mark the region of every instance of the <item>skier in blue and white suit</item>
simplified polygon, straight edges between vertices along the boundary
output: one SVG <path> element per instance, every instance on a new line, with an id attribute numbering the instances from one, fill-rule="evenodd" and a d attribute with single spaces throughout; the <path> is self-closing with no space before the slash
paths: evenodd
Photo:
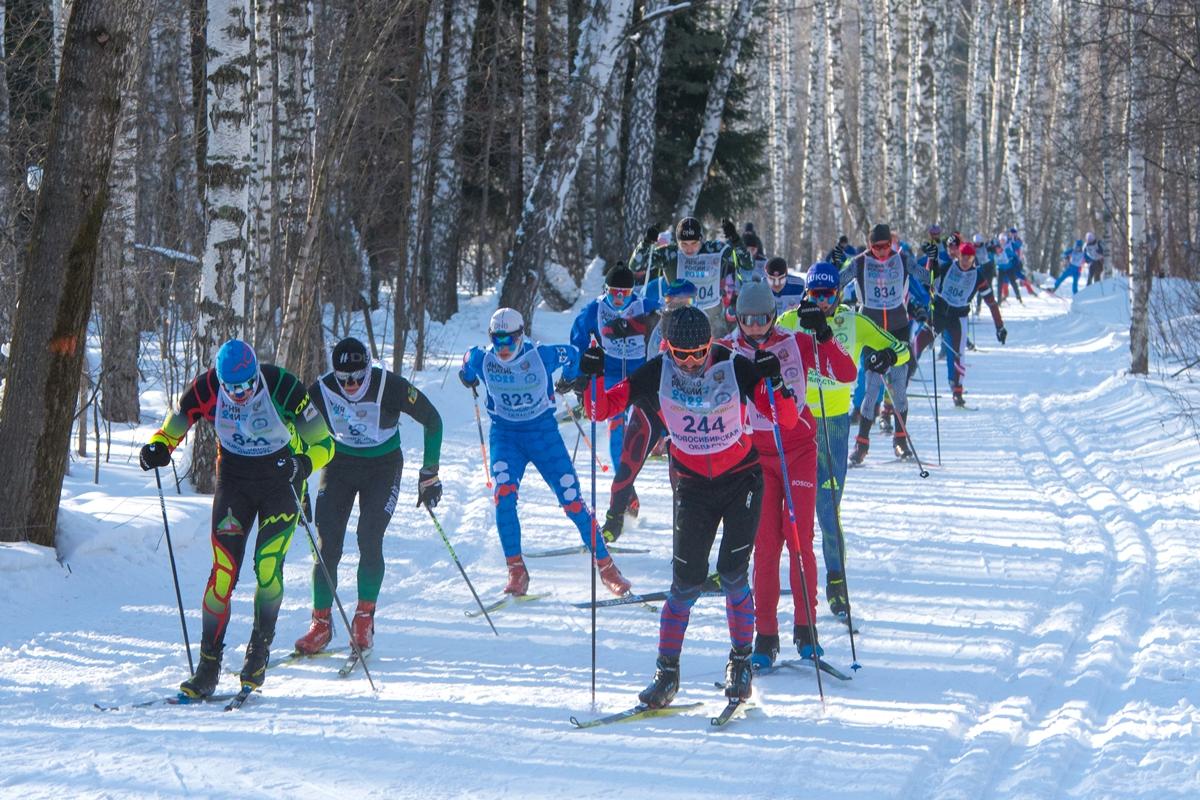
<path id="1" fill-rule="evenodd" d="M 617 267 L 606 276 L 605 294 L 587 304 L 574 321 L 570 336 L 570 343 L 581 352 L 594 344 L 602 346 L 605 352 L 605 384 L 612 386 L 629 376 L 646 361 L 646 339 L 655 319 L 651 315 L 660 310 L 661 301 L 656 298 L 640 297 L 634 289 L 634 274 L 624 267 Z M 626 417 L 624 413 L 609 420 L 609 441 L 611 464 L 620 464 Z"/>
<path id="2" fill-rule="evenodd" d="M 631 588 L 610 557 L 582 495 L 582 489 L 555 420 L 555 398 L 552 373 L 561 368 L 565 380 L 574 380 L 578 374 L 579 351 L 571 345 L 545 345 L 525 340 L 523 318 L 517 310 L 503 307 L 495 312 L 489 324 L 491 348 L 472 347 L 465 355 L 459 378 L 465 386 L 473 389 L 483 382 L 487 397 L 487 410 L 491 420 L 489 439 L 491 470 L 495 483 L 496 522 L 510 577 L 504 593 L 520 596 L 527 593 L 529 576 L 521 554 L 521 529 L 517 511 L 518 489 L 526 468 L 531 462 L 550 486 L 589 550 L 595 538 L 595 555 L 601 579 L 613 594 L 624 595 Z"/>

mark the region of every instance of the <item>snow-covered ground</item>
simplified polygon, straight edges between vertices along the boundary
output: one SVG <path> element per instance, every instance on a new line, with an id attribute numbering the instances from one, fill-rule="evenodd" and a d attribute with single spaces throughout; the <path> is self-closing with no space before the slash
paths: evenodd
<path id="1" fill-rule="evenodd" d="M 855 643 L 862 668 L 848 684 L 826 679 L 823 708 L 811 672 L 784 672 L 756 682 L 757 709 L 722 731 L 709 730 L 728 647 L 723 602 L 702 599 L 693 616 L 683 659 L 681 700 L 710 700 L 707 712 L 577 732 L 567 717 L 590 715 L 590 614 L 569 606 L 590 594 L 585 556 L 530 561 L 534 589 L 552 597 L 497 614 L 498 639 L 482 620 L 464 617 L 472 598 L 416 500 L 412 469 L 385 544 L 387 569 L 370 667 L 381 690 L 374 696 L 361 674 L 340 680 L 330 660 L 288 665 L 271 672 L 262 695 L 235 714 L 210 705 L 97 712 L 92 703 L 127 703 L 172 693 L 186 669 L 154 482 L 136 467 L 136 447 L 156 424 L 165 398 L 147 387 L 145 427 L 121 435 L 96 487 L 89 464 L 76 464 L 64 492 L 60 563 L 47 550 L 0 545 L 0 797 L 468 797 L 1155 798 L 1200 796 L 1200 559 L 1200 452 L 1162 390 L 1122 373 L 1128 362 L 1126 296 L 1111 283 L 1082 292 L 1074 304 L 1047 297 L 1007 307 L 1010 344 L 999 347 L 984 316 L 966 383 L 972 412 L 941 406 L 942 467 L 922 481 L 913 465 L 889 463 L 880 435 L 866 468 L 850 473 L 845 502 L 850 589 L 862 630 Z M 495 299 L 481 298 L 429 336 L 440 356 L 417 378 L 448 422 L 441 472 L 447 490 L 439 513 L 470 576 L 486 598 L 499 592 L 505 573 L 481 469 L 471 401 L 449 369 L 463 348 L 480 341 Z M 641 607 L 605 608 L 599 616 L 597 713 L 628 707 L 652 673 L 658 619 Z M 651 462 L 639 482 L 643 522 L 621 541 L 652 552 L 618 557 L 637 590 L 664 589 L 669 581 L 669 492 L 662 463 Z M 199 633 L 199 599 L 209 570 L 208 499 L 169 487 L 167 501 L 193 645 Z M 531 473 L 521 493 L 527 550 L 577 542 L 548 489 Z M 275 649 L 281 656 L 308 624 L 310 557 L 299 533 L 286 572 L 287 588 Z M 236 594 L 225 667 L 239 668 L 251 616 L 251 587 L 245 578 Z M 931 407 L 917 397 L 910 422 L 922 458 L 938 462 Z M 825 615 L 819 624 L 828 659 L 845 669 L 851 661 L 848 634 Z M 541 312 L 534 327 L 544 341 L 564 340 L 570 317 Z M 352 606 L 355 546 L 341 565 L 342 598 Z M 410 422 L 403 428 L 410 465 L 420 459 L 420 431 Z"/>

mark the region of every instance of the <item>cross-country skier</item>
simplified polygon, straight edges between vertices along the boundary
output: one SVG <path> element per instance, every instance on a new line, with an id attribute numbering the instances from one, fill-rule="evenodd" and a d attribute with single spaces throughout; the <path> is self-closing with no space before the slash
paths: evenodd
<path id="1" fill-rule="evenodd" d="M 816 519 L 821 528 L 823 557 L 826 570 L 826 599 L 833 614 L 844 618 L 849 609 L 844 571 L 844 543 L 841 539 L 839 509 L 847 471 L 848 443 L 853 378 L 842 380 L 810 369 L 808 373 L 807 407 L 815 419 L 817 440 L 817 474 Z M 855 365 L 865 361 L 865 369 L 884 375 L 892 366 L 904 366 L 910 359 L 909 348 L 866 316 L 840 304 L 840 274 L 830 262 L 818 262 L 811 267 L 805 279 L 807 296 L 826 316 L 834 338 L 847 352 Z M 780 327 L 794 329 L 800 325 L 799 313 L 792 311 L 781 318 Z"/>
<path id="2" fill-rule="evenodd" d="M 309 387 L 310 397 L 327 422 L 336 442 L 336 453 L 322 473 L 315 509 L 315 520 L 323 559 L 335 584 L 349 518 L 357 495 L 359 506 L 357 530 L 359 561 L 357 572 L 357 605 L 349 634 L 363 653 L 373 648 L 374 614 L 384 575 L 383 538 L 399 497 L 403 460 L 399 424 L 403 412 L 424 426 L 424 458 L 419 472 L 417 504 L 436 508 L 443 492 L 438 473 L 443 429 L 441 417 L 426 396 L 401 376 L 380 366 L 373 367 L 365 343 L 351 336 L 338 342 L 332 350 L 332 369 Z M 318 565 L 313 566 L 313 608 L 309 630 L 295 642 L 295 650 L 306 655 L 320 651 L 332 640 L 332 591 Z"/>
<path id="3" fill-rule="evenodd" d="M 786 260 L 780 257 L 775 257 L 768 260 L 765 267 L 766 277 L 766 282 L 775 298 L 777 315 L 781 316 L 788 311 L 798 306 L 804 297 L 804 280 L 797 276 L 790 276 Z"/>
<path id="4" fill-rule="evenodd" d="M 645 361 L 647 336 L 653 315 L 660 307 L 659 300 L 646 300 L 634 291 L 634 274 L 625 268 L 619 267 L 607 274 L 604 295 L 587 304 L 574 320 L 570 335 L 570 343 L 581 353 L 594 342 L 599 342 L 606 352 L 606 380 L 613 385 L 631 373 Z M 610 458 L 615 465 L 620 460 L 623 437 L 625 430 L 625 417 L 621 415 L 609 420 L 609 438 Z M 631 504 L 637 503 L 636 494 L 630 500 Z"/>
<path id="5" fill-rule="evenodd" d="M 243 685 L 262 686 L 283 594 L 283 565 L 298 519 L 297 497 L 304 499 L 306 478 L 329 461 L 334 452 L 334 439 L 300 380 L 279 366 L 258 362 L 252 346 L 236 338 L 221 345 L 214 366 L 193 380 L 163 424 L 140 451 L 140 466 L 145 470 L 169 465 L 171 453 L 195 422 L 205 419 L 214 424 L 219 445 L 212 522 L 213 563 L 203 599 L 200 662 L 195 674 L 180 685 L 180 693 L 196 699 L 212 695 L 218 683 L 233 590 L 237 583 L 251 529 L 259 522 L 252 563 L 255 578 L 254 621 L 240 678 Z"/>
<path id="6" fill-rule="evenodd" d="M 464 385 L 473 389 L 482 381 L 486 389 L 488 413 L 491 419 L 489 442 L 497 527 L 508 570 L 508 582 L 503 592 L 516 596 L 526 595 L 530 576 L 521 554 L 521 528 L 517 511 L 518 490 L 528 464 L 532 463 L 554 491 L 564 511 L 577 528 L 583 543 L 590 549 L 595 537 L 595 556 L 601 579 L 609 590 L 619 596 L 629 592 L 630 585 L 611 558 L 583 496 L 582 489 L 557 426 L 552 373 L 561 368 L 566 381 L 577 377 L 579 353 L 573 345 L 545 345 L 525 340 L 523 316 L 513 308 L 499 308 L 489 322 L 490 348 L 472 347 L 465 355 L 459 378 Z"/>
<path id="7" fill-rule="evenodd" d="M 1105 255 L 1103 246 L 1093 232 L 1086 233 L 1084 249 L 1089 269 L 1087 282 L 1087 286 L 1100 281 L 1103 276 Z"/>
<path id="8" fill-rule="evenodd" d="M 1084 243 L 1082 239 L 1077 239 L 1072 247 L 1065 250 L 1062 255 L 1062 270 L 1050 292 L 1056 293 L 1061 284 L 1069 278 L 1072 280 L 1072 295 L 1077 293 L 1082 270 L 1086 262 L 1086 254 L 1084 248 Z"/>
<path id="9" fill-rule="evenodd" d="M 864 315 L 901 341 L 908 342 L 910 330 L 910 320 L 907 306 L 909 277 L 922 286 L 928 286 L 929 274 L 902 251 L 894 248 L 891 230 L 887 224 L 878 224 L 871 231 L 868 250 L 852 258 L 841 271 L 841 288 L 856 280 L 861 290 Z M 907 435 L 907 368 L 893 365 L 886 376 L 886 382 L 893 393 L 891 398 L 895 415 L 900 419 L 893 433 L 893 448 L 897 458 L 910 458 L 912 454 Z M 855 448 L 850 458 L 851 464 L 860 465 L 869 451 L 869 432 L 874 422 L 876 406 L 885 377 L 872 371 L 867 375 Z M 937 263 L 938 245 L 931 240 L 923 243 L 923 253 L 929 261 Z"/>
<path id="10" fill-rule="evenodd" d="M 684 217 L 675 228 L 675 242 L 665 247 L 655 249 L 651 257 L 651 278 L 664 277 L 668 285 L 679 279 L 687 279 L 696 286 L 695 306 L 706 313 L 716 330 L 725 331 L 728 325 L 724 308 L 732 301 L 726 279 L 752 264 L 749 254 L 743 247 L 735 226 L 727 220 L 722 226 L 727 241 L 705 240 L 702 224 L 695 217 Z"/>
<path id="11" fill-rule="evenodd" d="M 781 435 L 790 486 L 785 483 L 771 418 L 748 409 L 754 447 L 759 451 L 763 475 L 762 510 L 755 539 L 753 576 L 756 634 L 752 663 L 758 669 L 772 665 L 780 649 L 778 606 L 780 598 L 780 558 L 785 542 L 789 553 L 789 581 L 793 595 L 793 641 L 803 659 L 823 654 L 816 635 L 817 569 L 813 546 L 817 472 L 817 442 L 814 417 L 807 407 L 801 407 L 799 424 Z M 737 301 L 737 329 L 719 343 L 751 360 L 764 349 L 778 356 L 785 385 L 799 397 L 805 396 L 807 375 L 814 372 L 836 383 L 852 383 L 858 371 L 855 363 L 837 341 L 824 313 L 814 302 L 800 305 L 798 316 L 803 332 L 788 331 L 777 326 L 774 297 L 764 282 L 745 286 Z M 790 491 L 796 526 L 790 523 L 786 494 Z M 808 609 L 802 604 L 807 596 Z"/>
<path id="12" fill-rule="evenodd" d="M 753 362 L 713 342 L 708 317 L 696 307 L 684 307 L 668 315 L 667 352 L 654 357 L 626 380 L 610 388 L 603 385 L 603 353 L 596 347 L 583 356 L 582 370 L 598 377 L 596 403 L 585 393 L 585 407 L 594 420 L 620 413 L 632 402 L 641 405 L 647 413 L 659 415 L 670 432 L 672 481 L 674 491 L 673 572 L 670 594 L 661 611 L 658 654 L 655 677 L 638 699 L 653 708 L 669 705 L 679 688 L 679 658 L 692 607 L 708 576 L 708 558 L 720 524 L 724 527 L 716 567 L 724 593 L 732 648 L 726 671 L 725 694 L 731 698 L 747 698 L 752 680 L 750 661 L 754 628 L 754 606 L 747 573 L 761 508 L 763 478 L 757 451 L 743 429 L 748 403 L 768 417 L 772 412 L 768 392 L 774 392 L 780 427 L 789 430 L 797 424 L 796 402 L 781 381 L 779 359 L 769 351 L 760 352 Z"/>
<path id="13" fill-rule="evenodd" d="M 658 415 L 647 415 L 640 406 L 632 405 L 628 412 L 628 419 L 619 460 L 614 460 L 615 473 L 611 486 L 610 501 L 602 531 L 605 542 L 616 542 L 622 534 L 627 509 L 638 508 L 634 483 L 650 454 L 662 440 L 666 432 Z M 660 320 L 653 330 L 646 346 L 647 358 L 652 358 L 663 350 L 663 330 L 670 313 L 693 302 L 696 288 L 687 280 L 678 280 L 667 288 Z"/>

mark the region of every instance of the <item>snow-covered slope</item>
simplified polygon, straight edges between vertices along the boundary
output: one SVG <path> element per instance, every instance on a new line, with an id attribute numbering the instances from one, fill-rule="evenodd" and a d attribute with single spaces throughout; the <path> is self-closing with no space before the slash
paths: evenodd
<path id="1" fill-rule="evenodd" d="M 941 405 L 941 469 L 929 400 L 914 398 L 910 426 L 932 476 L 922 481 L 913 465 L 887 463 L 881 436 L 864 469 L 851 471 L 844 505 L 851 597 L 862 628 L 855 645 L 862 668 L 848 684 L 826 679 L 823 709 L 812 672 L 782 672 L 756 682 L 757 709 L 723 731 L 710 731 L 705 713 L 576 732 L 567 717 L 590 715 L 590 615 L 568 604 L 589 597 L 586 557 L 531 560 L 532 588 L 552 597 L 497 614 L 498 639 L 482 620 L 465 618 L 472 598 L 416 501 L 412 470 L 384 546 L 388 565 L 370 667 L 381 689 L 376 697 L 360 675 L 340 680 L 329 660 L 282 666 L 270 674 L 262 695 L 234 714 L 215 706 L 146 708 L 100 713 L 91 704 L 131 702 L 169 694 L 187 673 L 154 482 L 136 468 L 136 448 L 154 425 L 120 435 L 95 487 L 89 465 L 76 464 L 63 496 L 61 563 L 37 547 L 0 545 L 0 796 L 479 797 L 1154 798 L 1199 796 L 1200 563 L 1197 559 L 1200 455 L 1168 399 L 1150 383 L 1127 377 L 1126 294 L 1110 284 L 1082 292 L 1073 304 L 1047 297 L 1008 307 L 1009 345 L 999 347 L 984 316 L 966 383 L 972 412 Z M 416 378 L 448 421 L 442 470 L 447 492 L 439 513 L 469 574 L 485 597 L 498 593 L 505 573 L 481 468 L 470 396 L 451 374 L 462 349 L 481 340 L 495 299 L 468 300 L 458 318 L 431 331 L 432 366 Z M 658 619 L 630 605 L 599 614 L 597 712 L 629 706 L 652 672 Z M 639 483 L 643 522 L 620 542 L 652 551 L 617 559 L 638 590 L 664 589 L 669 582 L 670 508 L 665 467 L 652 461 Z M 199 632 L 199 600 L 209 567 L 207 499 L 171 488 L 167 502 L 193 644 Z M 712 682 L 721 676 L 728 648 L 723 602 L 702 599 L 687 634 L 680 699 L 722 702 Z M 578 537 L 532 471 L 520 498 L 527 550 L 573 544 Z M 281 656 L 308 624 L 310 559 L 306 539 L 298 533 L 286 571 L 287 589 L 275 650 Z M 225 667 L 239 668 L 252 610 L 250 584 L 244 579 L 236 594 Z M 819 626 L 829 660 L 845 669 L 852 659 L 845 629 L 824 615 Z M 541 312 L 534 329 L 545 342 L 565 339 L 571 318 Z M 350 545 L 340 570 L 343 600 L 352 605 L 356 548 Z M 410 423 L 403 428 L 410 465 L 420 458 L 420 432 Z"/>

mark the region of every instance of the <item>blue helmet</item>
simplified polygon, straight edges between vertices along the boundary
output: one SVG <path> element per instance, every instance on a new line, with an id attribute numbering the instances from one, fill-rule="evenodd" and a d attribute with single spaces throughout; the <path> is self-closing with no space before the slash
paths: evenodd
<path id="1" fill-rule="evenodd" d="M 831 262 L 820 261 L 813 264 L 809 269 L 805 277 L 806 289 L 840 289 L 840 274 Z"/>
<path id="2" fill-rule="evenodd" d="M 1084 244 L 1083 240 L 1079 239 L 1077 239 L 1074 246 L 1076 250 L 1081 249 L 1082 249 Z"/>
<path id="3" fill-rule="evenodd" d="M 239 339 L 231 339 L 221 346 L 216 357 L 216 368 L 218 380 L 223 384 L 232 385 L 241 384 L 256 378 L 258 371 L 258 364 L 255 352 L 249 344 Z"/>

